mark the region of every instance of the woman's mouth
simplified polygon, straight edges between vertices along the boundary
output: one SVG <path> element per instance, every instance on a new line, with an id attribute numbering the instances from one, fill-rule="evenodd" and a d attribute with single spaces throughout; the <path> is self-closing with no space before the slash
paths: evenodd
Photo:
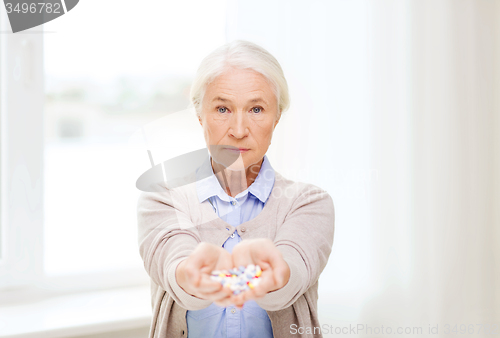
<path id="1" fill-rule="evenodd" d="M 235 148 L 224 148 L 227 150 L 235 152 L 243 153 L 248 151 L 251 149 L 245 148 L 239 148 L 233 147 Z"/>

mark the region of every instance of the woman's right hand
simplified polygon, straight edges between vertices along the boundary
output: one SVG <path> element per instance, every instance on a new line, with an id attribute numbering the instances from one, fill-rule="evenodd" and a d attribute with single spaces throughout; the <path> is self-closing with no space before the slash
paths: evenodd
<path id="1" fill-rule="evenodd" d="M 229 288 L 225 288 L 218 282 L 210 278 L 212 270 L 228 270 L 232 268 L 232 258 L 230 253 L 223 248 L 207 242 L 201 242 L 189 256 L 178 264 L 176 271 L 176 280 L 180 287 L 186 292 L 198 298 L 214 301 L 217 305 L 222 304 L 231 297 L 232 292 Z"/>

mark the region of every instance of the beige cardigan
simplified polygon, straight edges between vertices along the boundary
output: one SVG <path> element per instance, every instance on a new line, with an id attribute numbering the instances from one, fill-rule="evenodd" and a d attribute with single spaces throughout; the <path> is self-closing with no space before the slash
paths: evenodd
<path id="1" fill-rule="evenodd" d="M 334 231 L 334 208 L 332 199 L 327 192 L 311 184 L 292 182 L 275 171 L 275 183 L 269 198 L 261 212 L 253 219 L 234 227 L 224 221 L 215 214 L 212 207 L 208 202 L 200 203 L 196 192 L 196 183 L 192 183 L 171 190 L 163 183 L 154 186 L 155 192 L 142 192 L 138 201 L 138 235 L 140 253 L 146 270 L 151 278 L 151 290 L 153 314 L 149 338 L 187 337 L 186 310 L 200 310 L 210 305 L 211 301 L 197 298 L 185 292 L 176 282 L 175 271 L 178 264 L 189 255 L 200 242 L 208 242 L 221 246 L 236 229 L 243 240 L 247 239 L 268 237 L 272 239 L 288 264 L 291 272 L 288 283 L 281 289 L 271 292 L 255 302 L 269 314 L 275 338 L 290 337 L 295 332 L 314 332 L 316 326 L 316 334 L 294 334 L 293 337 L 322 337 L 317 313 L 318 285 L 318 278 L 326 265 L 332 248 Z M 194 182 L 192 174 L 186 178 Z"/>

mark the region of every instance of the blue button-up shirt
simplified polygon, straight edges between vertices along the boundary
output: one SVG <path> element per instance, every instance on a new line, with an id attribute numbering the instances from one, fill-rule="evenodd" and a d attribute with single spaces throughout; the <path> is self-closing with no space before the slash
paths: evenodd
<path id="1" fill-rule="evenodd" d="M 228 223 L 235 227 L 256 217 L 262 210 L 273 188 L 275 177 L 274 171 L 265 155 L 258 175 L 254 182 L 245 190 L 234 197 L 229 196 L 223 189 L 212 170 L 210 154 L 196 172 L 197 177 L 207 177 L 196 182 L 198 196 L 200 203 L 210 203 L 219 217 Z M 188 338 L 208 337 L 221 338 L 248 338 L 252 337 L 269 338 L 273 337 L 271 322 L 266 311 L 259 306 L 255 301 L 249 300 L 244 305 L 243 309 L 239 310 L 232 305 L 227 307 L 221 307 L 213 303 L 205 309 L 193 311 L 188 310 L 186 316 L 188 331 Z M 231 253 L 234 246 L 242 240 L 236 231 L 223 243 L 223 248 Z"/>

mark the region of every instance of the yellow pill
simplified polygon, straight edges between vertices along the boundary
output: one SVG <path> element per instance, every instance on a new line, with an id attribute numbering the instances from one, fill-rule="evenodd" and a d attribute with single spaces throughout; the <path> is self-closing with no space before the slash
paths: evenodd
<path id="1" fill-rule="evenodd" d="M 225 277 L 226 275 L 221 273 L 220 272 L 219 277 Z"/>
<path id="2" fill-rule="evenodd" d="M 261 276 L 261 271 L 259 271 L 261 270 L 257 271 L 256 276 L 259 277 Z"/>
<path id="3" fill-rule="evenodd" d="M 253 289 L 254 287 L 252 283 L 248 283 L 247 285 L 248 285 L 250 289 Z"/>

